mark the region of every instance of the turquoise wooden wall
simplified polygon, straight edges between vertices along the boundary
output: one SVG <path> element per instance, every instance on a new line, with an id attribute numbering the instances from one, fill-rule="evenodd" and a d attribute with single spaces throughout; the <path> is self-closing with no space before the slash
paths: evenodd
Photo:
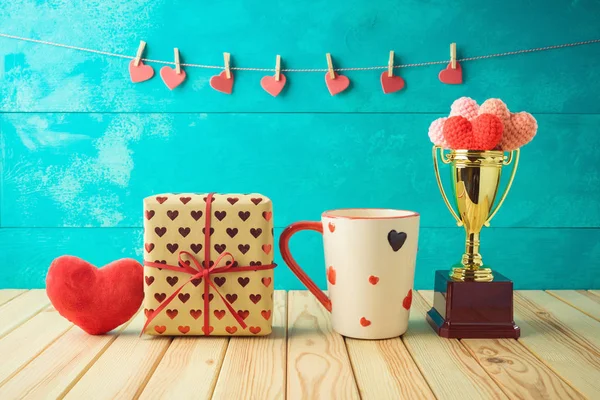
<path id="1" fill-rule="evenodd" d="M 49 262 L 61 254 L 76 254 L 100 265 L 119 257 L 142 257 L 142 197 L 166 191 L 260 191 L 274 199 L 276 235 L 291 221 L 318 218 L 322 210 L 340 207 L 390 207 L 417 210 L 423 217 L 415 287 L 431 288 L 435 269 L 446 268 L 462 254 L 463 231 L 455 226 L 440 197 L 432 172 L 427 127 L 432 120 L 447 113 L 452 100 L 465 95 L 481 101 L 493 96 L 504 99 L 511 109 L 531 111 L 539 121 L 538 137 L 523 150 L 521 166 L 507 202 L 483 237 L 484 260 L 513 279 L 517 288 L 600 288 L 600 144 L 600 44 L 582 47 L 463 63 L 466 84 L 453 87 L 437 81 L 438 66 L 398 70 L 408 84 L 402 92 L 384 96 L 378 84 L 379 71 L 346 73 L 353 80 L 350 92 L 331 98 L 324 85 L 323 73 L 288 74 L 288 88 L 278 99 L 264 93 L 258 84 L 264 73 L 238 71 L 232 97 L 215 92 L 207 84 L 214 70 L 187 69 L 188 79 L 182 87 L 170 92 L 158 77 L 141 85 L 128 82 L 127 60 L 0 38 L 0 127 L 2 155 L 0 214 L 0 287 L 42 287 Z M 447 59 L 449 42 L 457 41 L 459 58 L 599 38 L 600 1 L 420 1 L 368 0 L 294 2 L 191 2 L 182 0 L 71 2 L 17 0 L 0 4 L 0 32 L 134 55 L 140 39 L 148 42 L 146 57 L 171 61 L 174 47 L 179 47 L 184 62 L 221 65 L 223 51 L 231 52 L 234 66 L 273 67 L 276 53 L 282 55 L 285 68 L 325 68 L 325 52 L 331 52 L 337 67 L 386 65 L 389 49 L 396 52 L 398 62 L 409 63 Z M 321 285 L 325 283 L 320 237 L 308 232 L 291 241 L 294 253 Z M 301 287 L 279 259 L 275 286 L 288 289 Z M 208 152 L 211 163 L 200 161 Z"/>

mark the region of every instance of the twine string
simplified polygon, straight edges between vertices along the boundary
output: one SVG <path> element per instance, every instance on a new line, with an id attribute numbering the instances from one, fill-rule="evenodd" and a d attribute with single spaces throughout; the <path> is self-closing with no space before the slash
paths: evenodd
<path id="1" fill-rule="evenodd" d="M 593 39 L 584 41 L 526 49 L 512 51 L 457 59 L 458 62 L 466 62 L 501 57 L 566 48 L 600 43 L 600 39 Z M 131 60 L 137 58 L 133 56 L 99 50 L 48 41 L 22 37 L 3 33 L 0 33 L 0 37 L 35 43 L 74 50 Z M 394 68 L 405 68 L 447 64 L 451 60 L 441 60 L 439 61 L 433 61 L 417 63 L 401 64 L 394 65 Z M 358 71 L 385 70 L 389 67 L 386 65 L 382 66 L 362 67 L 334 68 L 334 71 Z M 305 68 L 301 69 L 293 68 L 282 68 L 280 72 L 328 72 L 328 68 Z M 275 72 L 275 68 L 234 67 L 230 67 L 231 70 L 246 71 L 271 72 Z M 205 69 L 223 69 L 223 66 L 219 66 L 189 63 L 181 63 L 180 66 Z M 143 62 L 170 65 L 175 65 L 175 62 L 144 58 L 140 58 Z"/>

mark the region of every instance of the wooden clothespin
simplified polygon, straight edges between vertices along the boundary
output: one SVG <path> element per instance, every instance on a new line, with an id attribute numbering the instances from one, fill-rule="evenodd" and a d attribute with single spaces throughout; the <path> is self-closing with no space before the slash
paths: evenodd
<path id="1" fill-rule="evenodd" d="M 141 40 L 137 52 L 136 56 L 134 60 L 134 64 L 136 67 L 139 66 L 140 61 L 143 54 L 144 49 L 146 45 L 146 42 Z"/>
<path id="2" fill-rule="evenodd" d="M 174 48 L 175 67 L 176 74 L 181 74 L 181 68 L 180 61 L 180 57 L 178 48 Z"/>
<path id="3" fill-rule="evenodd" d="M 456 69 L 456 43 L 451 43 L 450 46 L 450 53 L 451 67 L 452 69 Z"/>
<path id="4" fill-rule="evenodd" d="M 326 53 L 326 57 L 328 66 L 328 72 L 330 76 L 331 79 L 335 79 L 336 76 L 335 73 L 333 66 L 331 55 L 330 53 Z"/>
<path id="5" fill-rule="evenodd" d="M 394 60 L 394 52 L 393 50 L 389 52 L 388 69 L 388 77 L 392 77 L 393 76 Z"/>
<path id="6" fill-rule="evenodd" d="M 276 64 L 275 75 L 275 79 L 278 83 L 280 81 L 281 71 L 281 57 L 282 56 L 278 55 L 276 57 Z"/>
<path id="7" fill-rule="evenodd" d="M 224 59 L 224 65 L 227 79 L 231 79 L 230 59 L 230 53 L 225 52 L 223 53 Z"/>

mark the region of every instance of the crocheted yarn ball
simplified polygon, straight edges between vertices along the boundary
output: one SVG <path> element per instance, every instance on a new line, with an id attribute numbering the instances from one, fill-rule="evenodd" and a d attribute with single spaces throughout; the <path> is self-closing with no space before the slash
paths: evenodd
<path id="1" fill-rule="evenodd" d="M 443 134 L 443 129 L 444 123 L 447 119 L 446 117 L 442 117 L 437 119 L 431 123 L 429 129 L 428 134 L 430 139 L 433 144 L 440 146 L 444 148 L 449 148 L 449 145 L 445 138 Z"/>
<path id="2" fill-rule="evenodd" d="M 476 101 L 468 97 L 462 97 L 452 102 L 450 116 L 461 116 L 469 120 L 476 118 L 479 112 L 479 106 Z"/>
<path id="3" fill-rule="evenodd" d="M 490 150 L 495 149 L 502 139 L 504 125 L 501 120 L 497 116 L 490 114 L 482 114 L 475 118 L 472 122 L 474 142 L 474 146 L 470 149 L 479 150 Z"/>
<path id="4" fill-rule="evenodd" d="M 505 103 L 499 99 L 492 98 L 487 100 L 480 106 L 479 111 L 479 115 L 484 114 L 491 114 L 497 116 L 504 124 L 511 118 L 511 114 Z"/>
<path id="5" fill-rule="evenodd" d="M 474 141 L 471 122 L 463 116 L 452 116 L 445 121 L 443 127 L 443 134 L 448 144 L 450 149 L 471 149 L 475 143 Z"/>

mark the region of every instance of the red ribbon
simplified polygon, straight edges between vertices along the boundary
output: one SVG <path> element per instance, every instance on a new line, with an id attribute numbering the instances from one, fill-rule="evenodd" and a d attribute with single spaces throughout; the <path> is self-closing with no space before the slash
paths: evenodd
<path id="1" fill-rule="evenodd" d="M 237 313 L 231 304 L 220 292 L 210 279 L 210 275 L 214 273 L 222 273 L 266 270 L 275 268 L 277 264 L 273 264 L 250 266 L 242 266 L 234 267 L 235 260 L 232 254 L 228 252 L 223 253 L 218 257 L 213 266 L 210 266 L 211 206 L 213 199 L 214 193 L 209 193 L 206 198 L 206 219 L 204 235 L 205 236 L 204 251 L 205 255 L 203 265 L 190 253 L 186 251 L 181 251 L 178 256 L 178 266 L 174 266 L 166 264 L 145 261 L 144 265 L 150 267 L 170 270 L 185 273 L 191 275 L 190 279 L 185 282 L 180 286 L 167 298 L 149 315 L 142 329 L 142 334 L 154 318 L 167 307 L 170 302 L 176 297 L 187 284 L 198 278 L 202 278 L 204 283 L 204 292 L 203 296 L 204 306 L 204 324 L 202 329 L 206 337 L 210 334 L 209 315 L 210 310 L 209 307 L 210 298 L 209 297 L 210 287 L 212 287 L 222 300 L 230 313 L 244 330 L 247 326 L 244 321 Z M 220 267 L 218 265 L 227 256 L 231 257 L 230 263 Z M 184 254 L 190 259 L 188 264 L 181 258 Z M 191 268 L 190 262 L 197 268 Z"/>

